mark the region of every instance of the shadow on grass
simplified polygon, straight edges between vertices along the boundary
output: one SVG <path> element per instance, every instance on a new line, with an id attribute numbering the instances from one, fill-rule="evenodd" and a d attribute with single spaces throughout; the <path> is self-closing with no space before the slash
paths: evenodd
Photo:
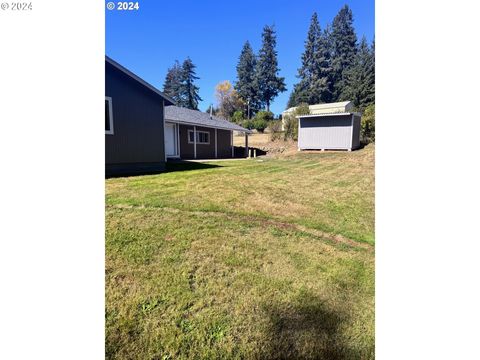
<path id="1" fill-rule="evenodd" d="M 217 168 L 222 166 L 218 164 L 207 163 L 188 161 L 183 160 L 180 160 L 176 161 L 170 161 L 166 163 L 166 168 L 165 172 L 171 172 L 186 171 L 197 170 Z"/>
<path id="2" fill-rule="evenodd" d="M 322 300 L 314 295 L 304 291 L 295 299 L 293 304 L 265 304 L 265 308 L 270 320 L 270 342 L 260 352 L 260 357 L 267 359 L 325 359 L 334 360 L 371 358 L 368 354 L 362 353 L 350 347 L 340 330 L 341 326 L 349 319 L 344 312 L 328 308 Z"/>

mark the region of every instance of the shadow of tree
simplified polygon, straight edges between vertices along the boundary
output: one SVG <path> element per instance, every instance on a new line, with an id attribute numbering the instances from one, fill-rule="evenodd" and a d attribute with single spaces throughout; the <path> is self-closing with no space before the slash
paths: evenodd
<path id="1" fill-rule="evenodd" d="M 345 312 L 329 308 L 324 301 L 311 293 L 304 291 L 295 299 L 294 304 L 265 304 L 264 308 L 270 319 L 270 329 L 269 344 L 259 351 L 259 358 L 266 359 L 327 359 L 332 360 L 369 358 L 350 347 L 340 329 L 348 319 Z"/>

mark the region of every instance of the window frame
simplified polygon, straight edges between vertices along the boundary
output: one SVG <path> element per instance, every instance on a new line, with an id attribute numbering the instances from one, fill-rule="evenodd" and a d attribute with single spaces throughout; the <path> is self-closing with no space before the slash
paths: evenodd
<path id="1" fill-rule="evenodd" d="M 196 143 L 198 145 L 210 145 L 210 132 L 208 131 L 204 131 L 196 130 L 195 133 L 199 135 L 198 136 Z M 200 133 L 203 133 L 208 135 L 208 142 L 200 142 Z M 194 130 L 189 129 L 188 132 L 188 143 L 191 144 L 195 144 L 195 142 L 190 140 L 190 134 L 195 132 L 194 131 Z"/>
<path id="2" fill-rule="evenodd" d="M 108 101 L 109 122 L 109 130 L 105 130 L 105 134 L 108 135 L 114 135 L 114 131 L 113 124 L 114 126 L 113 119 L 113 101 L 111 97 L 105 96 L 105 100 Z"/>

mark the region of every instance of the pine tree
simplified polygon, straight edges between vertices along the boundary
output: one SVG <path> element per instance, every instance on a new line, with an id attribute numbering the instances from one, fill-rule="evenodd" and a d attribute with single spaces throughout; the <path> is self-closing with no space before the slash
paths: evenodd
<path id="1" fill-rule="evenodd" d="M 196 67 L 193 63 L 189 57 L 182 63 L 180 94 L 180 100 L 177 105 L 198 111 L 198 105 L 199 101 L 202 101 L 198 93 L 199 89 L 194 83 L 194 81 L 200 78 L 196 76 L 195 69 Z"/>
<path id="2" fill-rule="evenodd" d="M 181 87 L 182 73 L 182 69 L 177 59 L 173 66 L 168 69 L 163 87 L 163 91 L 166 95 L 170 97 L 177 103 L 181 100 Z"/>
<path id="3" fill-rule="evenodd" d="M 249 108 L 245 113 L 247 115 L 253 114 L 260 109 L 260 105 L 258 103 L 258 96 L 255 84 L 256 57 L 248 41 L 246 41 L 242 49 L 238 63 L 236 68 L 237 72 L 237 80 L 234 87 L 240 97 Z"/>
<path id="4" fill-rule="evenodd" d="M 362 111 L 369 105 L 375 102 L 375 70 L 374 45 L 370 48 L 365 37 L 363 37 L 359 46 L 354 63 L 345 73 L 345 86 L 342 94 L 342 98 L 352 100 L 355 106 Z"/>
<path id="5" fill-rule="evenodd" d="M 353 25 L 353 15 L 351 10 L 346 4 L 335 17 L 333 21 L 331 37 L 333 54 L 332 61 L 332 72 L 334 87 L 334 91 L 332 101 L 342 100 L 341 96 L 345 85 L 344 77 L 346 72 L 352 65 L 355 59 L 357 37 Z"/>
<path id="6" fill-rule="evenodd" d="M 297 77 L 301 80 L 295 86 L 289 100 L 289 106 L 295 106 L 301 103 L 315 104 L 330 101 L 332 92 L 331 75 L 331 61 L 328 31 L 322 32 L 318 21 L 317 13 L 313 13 L 309 29 L 305 43 L 305 49 L 302 55 L 302 65 L 298 72 Z"/>
<path id="7" fill-rule="evenodd" d="M 273 26 L 265 26 L 263 30 L 262 39 L 262 47 L 259 52 L 256 68 L 256 75 L 255 84 L 257 87 L 259 96 L 258 97 L 262 105 L 266 105 L 267 111 L 269 111 L 271 101 L 281 92 L 286 91 L 286 88 L 284 78 L 278 76 L 279 68 L 278 69 L 277 53 L 275 49 L 276 43 L 276 35 Z"/>

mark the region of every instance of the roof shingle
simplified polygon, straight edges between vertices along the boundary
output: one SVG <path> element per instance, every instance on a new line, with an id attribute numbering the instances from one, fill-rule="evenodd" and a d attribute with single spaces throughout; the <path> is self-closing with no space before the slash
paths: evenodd
<path id="1" fill-rule="evenodd" d="M 175 106 L 165 106 L 165 120 L 167 121 L 178 122 L 207 127 L 223 129 L 251 133 L 251 131 L 228 121 L 219 117 L 214 116 L 210 117 L 208 113 L 203 112 Z"/>

